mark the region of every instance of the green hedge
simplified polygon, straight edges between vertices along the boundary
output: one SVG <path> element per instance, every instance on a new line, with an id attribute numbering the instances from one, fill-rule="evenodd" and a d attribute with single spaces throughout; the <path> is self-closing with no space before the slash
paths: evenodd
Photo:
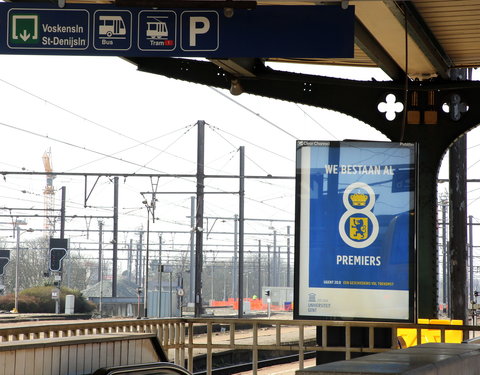
<path id="1" fill-rule="evenodd" d="M 18 309 L 19 313 L 55 313 L 55 300 L 52 299 L 52 291 L 54 287 L 50 286 L 42 286 L 40 287 L 35 287 L 23 290 L 19 293 L 18 304 Z M 75 300 L 74 313 L 87 313 L 91 312 L 95 309 L 95 305 L 84 298 L 80 291 L 62 287 L 60 295 L 60 311 L 62 314 L 65 310 L 65 296 L 70 294 L 75 296 Z M 9 294 L 4 296 L 0 296 L 0 310 L 9 311 L 13 310 L 15 303 L 15 299 L 14 294 Z"/>

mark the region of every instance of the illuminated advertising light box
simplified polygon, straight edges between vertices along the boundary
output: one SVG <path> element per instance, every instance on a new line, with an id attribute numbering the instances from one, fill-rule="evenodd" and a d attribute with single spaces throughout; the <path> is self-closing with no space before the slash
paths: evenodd
<path id="1" fill-rule="evenodd" d="M 410 322 L 414 320 L 413 298 L 415 285 L 414 270 L 415 194 L 416 148 L 414 144 L 351 141 L 339 142 L 297 141 L 295 263 L 295 281 L 294 314 L 296 319 L 319 319 L 397 321 Z"/>

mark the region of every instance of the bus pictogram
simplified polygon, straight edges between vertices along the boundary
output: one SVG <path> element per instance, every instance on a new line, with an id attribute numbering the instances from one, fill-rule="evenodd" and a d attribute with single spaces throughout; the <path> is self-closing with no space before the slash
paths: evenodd
<path id="1" fill-rule="evenodd" d="M 109 37 L 107 38 L 116 37 L 125 37 L 127 32 L 124 20 L 121 16 L 101 15 L 99 18 L 99 29 L 98 31 L 99 37 Z"/>

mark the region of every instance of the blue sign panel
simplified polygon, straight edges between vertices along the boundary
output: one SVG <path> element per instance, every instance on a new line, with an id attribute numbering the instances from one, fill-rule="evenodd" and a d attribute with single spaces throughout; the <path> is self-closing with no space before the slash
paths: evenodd
<path id="1" fill-rule="evenodd" d="M 411 321 L 413 312 L 412 305 L 413 286 L 412 273 L 415 217 L 414 202 L 415 151 L 413 145 L 377 142 L 298 142 L 297 159 L 297 219 L 296 242 L 298 258 L 297 313 L 301 317 Z"/>
<path id="2" fill-rule="evenodd" d="M 339 58 L 353 57 L 354 35 L 354 6 L 343 9 L 339 6 L 260 6 L 253 10 L 237 9 L 227 17 L 221 9 L 204 10 L 178 9 L 154 9 L 120 8 L 110 5 L 67 4 L 65 8 L 60 9 L 50 4 L 0 3 L 0 36 L 0 53 L 9 54 L 113 55 L 117 56 L 202 57 L 228 58 L 243 57 Z"/>

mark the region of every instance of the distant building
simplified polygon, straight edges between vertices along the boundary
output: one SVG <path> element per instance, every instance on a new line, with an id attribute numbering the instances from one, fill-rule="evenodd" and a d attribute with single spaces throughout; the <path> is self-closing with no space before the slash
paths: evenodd
<path id="1" fill-rule="evenodd" d="M 140 316 L 143 310 L 143 296 L 138 297 L 137 291 L 139 286 L 125 278 L 120 278 L 117 282 L 117 297 L 112 297 L 112 280 L 103 280 L 82 291 L 83 295 L 89 300 L 96 304 L 98 310 L 102 316 L 121 316 L 125 317 Z"/>

